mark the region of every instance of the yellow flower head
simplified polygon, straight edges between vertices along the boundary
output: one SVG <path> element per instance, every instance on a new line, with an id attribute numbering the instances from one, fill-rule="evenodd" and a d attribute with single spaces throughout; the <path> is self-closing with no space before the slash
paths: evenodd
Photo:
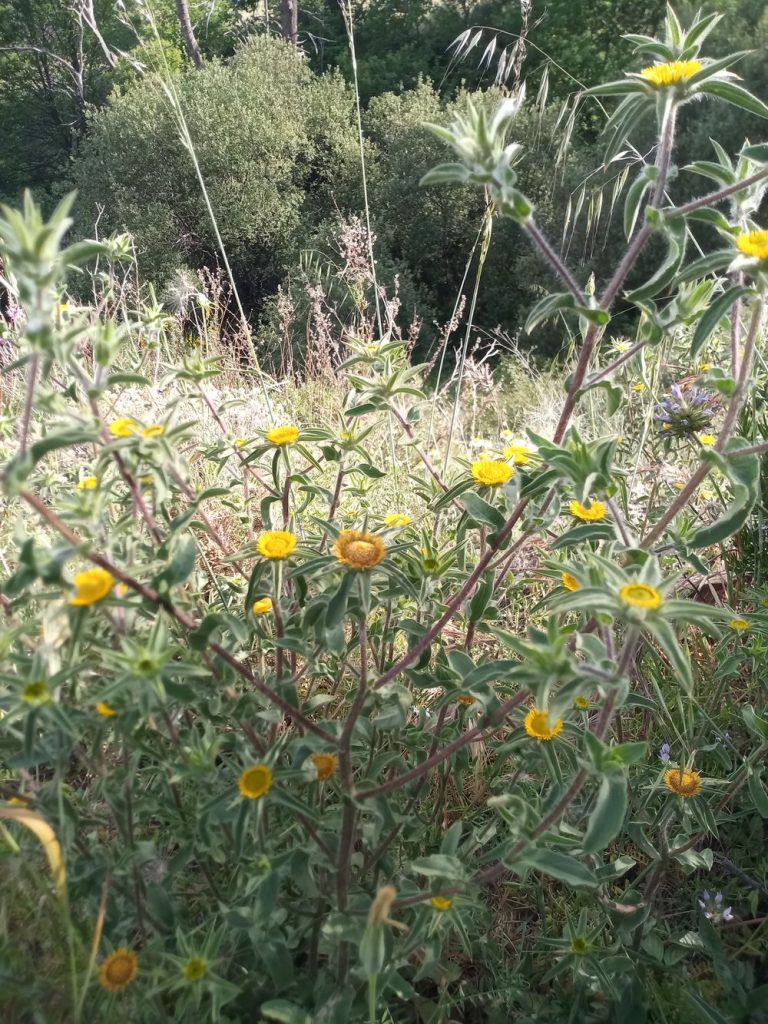
<path id="1" fill-rule="evenodd" d="M 98 478 L 92 475 L 80 479 L 77 483 L 77 488 L 81 490 L 88 490 L 95 489 L 98 485 Z"/>
<path id="2" fill-rule="evenodd" d="M 758 230 L 740 234 L 736 240 L 736 244 L 738 248 L 744 255 L 758 259 L 763 261 L 768 260 L 768 230 Z"/>
<path id="3" fill-rule="evenodd" d="M 187 981 L 194 982 L 203 978 L 207 968 L 206 963 L 202 958 L 196 957 L 190 959 L 184 964 L 182 972 Z"/>
<path id="4" fill-rule="evenodd" d="M 317 753 L 310 755 L 310 760 L 316 770 L 318 780 L 324 781 L 333 776 L 337 769 L 338 760 L 336 755 L 325 753 Z"/>
<path id="5" fill-rule="evenodd" d="M 631 390 L 638 392 L 643 392 L 646 388 L 646 384 L 640 382 L 632 385 Z"/>
<path id="6" fill-rule="evenodd" d="M 379 537 L 370 533 L 351 530 L 343 530 L 339 536 L 334 547 L 337 560 L 342 564 L 357 570 L 368 570 L 378 564 L 385 557 L 386 547 L 383 540 Z"/>
<path id="7" fill-rule="evenodd" d="M 674 768 L 666 771 L 664 777 L 664 783 L 669 790 L 678 795 L 685 798 L 691 798 L 697 795 L 701 791 L 702 787 L 701 777 L 698 772 L 687 770 L 680 768 Z"/>
<path id="8" fill-rule="evenodd" d="M 708 362 L 702 362 L 698 368 L 699 372 L 704 373 L 708 372 L 712 368 L 712 364 Z"/>
<path id="9" fill-rule="evenodd" d="M 580 696 L 574 699 L 574 707 L 580 710 L 585 710 L 589 708 L 589 701 L 586 697 Z"/>
<path id="10" fill-rule="evenodd" d="M 483 486 L 496 487 L 507 483 L 514 474 L 514 469 L 505 462 L 489 459 L 482 459 L 472 463 L 471 472 L 472 476 L 477 484 Z"/>
<path id="11" fill-rule="evenodd" d="M 514 442 L 505 448 L 503 451 L 504 458 L 512 461 L 515 466 L 523 466 L 530 463 L 532 451 L 530 447 L 523 442 Z"/>
<path id="12" fill-rule="evenodd" d="M 749 623 L 747 620 L 740 618 L 734 618 L 730 620 L 729 624 L 731 628 L 740 633 L 746 631 L 749 627 Z"/>
<path id="13" fill-rule="evenodd" d="M 439 896 L 435 896 L 430 899 L 431 906 L 438 912 L 446 912 L 453 904 L 453 900 Z"/>
<path id="14" fill-rule="evenodd" d="M 626 604 L 639 609 L 652 610 L 659 608 L 662 603 L 662 597 L 658 590 L 651 586 L 643 583 L 632 583 L 622 587 L 619 592 L 620 599 Z"/>
<path id="15" fill-rule="evenodd" d="M 457 703 L 462 705 L 469 706 L 475 702 L 475 698 L 471 695 L 461 695 L 457 697 Z"/>
<path id="16" fill-rule="evenodd" d="M 549 741 L 559 734 L 563 727 L 563 720 L 559 718 L 551 725 L 548 709 L 541 710 L 533 707 L 524 718 L 524 726 L 526 733 L 531 737 L 539 741 Z"/>
<path id="17" fill-rule="evenodd" d="M 698 434 L 697 438 L 699 442 L 702 446 L 713 446 L 716 442 L 716 437 L 711 434 Z"/>
<path id="18" fill-rule="evenodd" d="M 70 606 L 81 607 L 91 605 L 100 601 L 108 595 L 115 582 L 114 578 L 111 573 L 101 568 L 97 567 L 77 573 L 74 578 L 75 594 L 69 601 Z"/>
<path id="19" fill-rule="evenodd" d="M 571 574 L 567 572 L 563 572 L 561 575 L 561 581 L 563 586 L 568 590 L 574 592 L 581 589 L 581 585 L 577 579 Z"/>
<path id="20" fill-rule="evenodd" d="M 702 63 L 696 60 L 684 60 L 658 64 L 644 68 L 641 72 L 642 77 L 655 86 L 660 87 L 670 86 L 690 78 L 702 69 Z"/>
<path id="21" fill-rule="evenodd" d="M 127 986 L 135 979 L 138 968 L 138 958 L 133 952 L 124 948 L 119 948 L 106 958 L 99 969 L 99 981 L 103 988 L 110 992 L 116 992 Z"/>
<path id="22" fill-rule="evenodd" d="M 240 437 L 234 440 L 234 445 L 237 449 L 244 447 L 248 443 L 246 438 Z"/>
<path id="23" fill-rule="evenodd" d="M 255 615 L 259 616 L 267 614 L 271 612 L 273 608 L 273 602 L 269 596 L 256 600 L 252 606 L 252 611 Z"/>
<path id="24" fill-rule="evenodd" d="M 268 792 L 272 785 L 274 775 L 268 765 L 258 764 L 249 767 L 243 771 L 239 779 L 239 791 L 241 796 L 247 799 L 258 799 Z"/>
<path id="25" fill-rule="evenodd" d="M 385 517 L 384 522 L 385 526 L 395 528 L 408 526 L 411 522 L 411 518 L 405 514 L 399 513 L 390 513 Z"/>
<path id="26" fill-rule="evenodd" d="M 292 444 L 298 440 L 299 434 L 298 428 L 292 425 L 285 425 L 272 428 L 266 434 L 266 438 L 269 443 L 278 446 L 284 446 Z"/>
<path id="27" fill-rule="evenodd" d="M 123 417 L 110 424 L 109 431 L 114 437 L 118 438 L 129 437 L 133 435 L 137 432 L 138 428 L 135 422 L 129 417 Z"/>
<path id="28" fill-rule="evenodd" d="M 22 699 L 27 703 L 33 706 L 41 706 L 49 702 L 52 698 L 51 692 L 44 681 L 35 681 L 27 684 L 22 693 Z"/>
<path id="29" fill-rule="evenodd" d="M 606 514 L 606 507 L 602 502 L 595 500 L 591 500 L 588 506 L 583 505 L 582 503 L 576 500 L 572 500 L 569 505 L 571 515 L 585 522 L 597 522 L 603 520 Z"/>
<path id="30" fill-rule="evenodd" d="M 291 556 L 297 545 L 297 538 L 292 532 L 281 530 L 267 531 L 259 536 L 257 542 L 257 551 L 263 558 L 271 560 L 281 560 Z"/>
<path id="31" fill-rule="evenodd" d="M 96 705 L 96 712 L 101 716 L 107 718 L 115 717 L 118 713 L 105 702 L 98 702 Z"/>
<path id="32" fill-rule="evenodd" d="M 143 436 L 148 438 L 162 436 L 165 432 L 165 427 L 161 424 L 153 424 L 143 429 L 141 432 Z"/>

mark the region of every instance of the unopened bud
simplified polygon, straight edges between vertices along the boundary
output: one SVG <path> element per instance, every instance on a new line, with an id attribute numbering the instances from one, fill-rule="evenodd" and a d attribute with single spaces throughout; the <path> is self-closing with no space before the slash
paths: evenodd
<path id="1" fill-rule="evenodd" d="M 396 889 L 392 886 L 387 885 L 378 890 L 372 902 L 369 910 L 368 919 L 369 924 L 379 926 L 384 924 L 388 917 L 393 903 L 397 895 Z"/>

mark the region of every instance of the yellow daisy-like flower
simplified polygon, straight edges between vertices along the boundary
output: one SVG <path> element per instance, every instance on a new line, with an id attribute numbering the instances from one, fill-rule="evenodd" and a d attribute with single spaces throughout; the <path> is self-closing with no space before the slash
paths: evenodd
<path id="1" fill-rule="evenodd" d="M 102 568 L 97 567 L 80 572 L 74 576 L 74 583 L 76 594 L 68 601 L 71 606 L 80 607 L 92 605 L 100 601 L 109 594 L 115 582 L 114 578 L 111 573 Z"/>
<path id="2" fill-rule="evenodd" d="M 472 476 L 477 484 L 483 486 L 496 487 L 507 483 L 514 474 L 514 469 L 505 462 L 489 459 L 482 459 L 472 463 L 471 472 Z"/>
<path id="3" fill-rule="evenodd" d="M 457 698 L 457 703 L 462 705 L 469 706 L 475 702 L 475 698 L 471 695 L 462 695 Z"/>
<path id="4" fill-rule="evenodd" d="M 187 981 L 194 982 L 203 978 L 206 972 L 207 968 L 206 962 L 202 958 L 196 957 L 188 960 L 183 966 L 182 973 Z"/>
<path id="5" fill-rule="evenodd" d="M 572 500 L 569 505 L 571 515 L 585 522 L 598 522 L 604 519 L 606 514 L 606 507 L 602 502 L 595 500 L 591 500 L 588 506 L 583 505 L 582 503 L 576 500 Z"/>
<path id="6" fill-rule="evenodd" d="M 110 424 L 109 431 L 115 438 L 120 438 L 133 436 L 137 432 L 138 428 L 135 422 L 129 417 L 123 417 Z"/>
<path id="7" fill-rule="evenodd" d="M 411 518 L 405 514 L 399 513 L 391 513 L 386 516 L 384 520 L 385 526 L 394 528 L 399 527 L 405 527 L 411 523 Z"/>
<path id="8" fill-rule="evenodd" d="M 351 530 L 343 530 L 339 536 L 334 546 L 336 557 L 339 562 L 353 569 L 360 570 L 367 570 L 372 568 L 385 558 L 386 545 L 380 537 L 370 533 Z"/>
<path id="9" fill-rule="evenodd" d="M 716 443 L 716 439 L 715 435 L 709 434 L 698 434 L 697 438 L 700 444 L 707 447 L 712 446 Z"/>
<path id="10" fill-rule="evenodd" d="M 318 780 L 324 781 L 333 776 L 337 769 L 338 760 L 336 755 L 325 753 L 317 753 L 310 755 L 310 760 L 316 770 Z"/>
<path id="11" fill-rule="evenodd" d="M 107 718 L 116 717 L 118 713 L 105 702 L 98 702 L 96 705 L 96 712 L 101 716 Z"/>
<path id="12" fill-rule="evenodd" d="M 740 234 L 736 240 L 737 247 L 744 255 L 762 260 L 768 260 L 768 230 L 759 230 Z"/>
<path id="13" fill-rule="evenodd" d="M 143 429 L 141 432 L 143 436 L 148 438 L 162 436 L 165 432 L 165 427 L 161 424 L 153 424 Z"/>
<path id="14" fill-rule="evenodd" d="M 131 951 L 124 948 L 119 948 L 107 957 L 102 964 L 99 971 L 99 981 L 103 988 L 110 992 L 116 992 L 127 986 L 135 979 L 138 969 L 138 957 Z"/>
<path id="15" fill-rule="evenodd" d="M 453 900 L 439 896 L 435 896 L 430 899 L 431 906 L 438 912 L 446 912 L 453 904 Z"/>
<path id="16" fill-rule="evenodd" d="M 662 603 L 662 597 L 658 590 L 651 586 L 643 583 L 632 583 L 622 587 L 619 592 L 620 599 L 626 604 L 639 609 L 652 610 L 659 608 Z"/>
<path id="17" fill-rule="evenodd" d="M 589 708 L 589 701 L 586 697 L 580 696 L 574 699 L 574 707 L 580 710 L 585 710 Z"/>
<path id="18" fill-rule="evenodd" d="M 292 425 L 285 425 L 272 428 L 266 434 L 266 438 L 269 443 L 278 446 L 284 446 L 292 444 L 298 440 L 299 434 L 298 428 Z"/>
<path id="19" fill-rule="evenodd" d="M 541 710 L 533 707 L 526 715 L 523 723 L 526 733 L 531 737 L 539 741 L 549 741 L 559 734 L 563 727 L 563 721 L 559 718 L 551 725 L 548 709 Z"/>
<path id="20" fill-rule="evenodd" d="M 567 572 L 563 572 L 561 575 L 561 581 L 563 586 L 568 590 L 574 592 L 581 589 L 581 585 L 577 579 L 571 574 Z"/>
<path id="21" fill-rule="evenodd" d="M 281 530 L 262 532 L 257 541 L 257 551 L 263 558 L 271 560 L 281 560 L 291 556 L 297 545 L 297 538 L 292 532 Z"/>
<path id="22" fill-rule="evenodd" d="M 731 628 L 740 633 L 746 631 L 749 627 L 749 623 L 747 620 L 740 618 L 734 618 L 730 620 L 729 625 Z"/>
<path id="23" fill-rule="evenodd" d="M 530 463 L 532 451 L 530 447 L 523 442 L 514 442 L 503 450 L 504 458 L 512 461 L 515 466 L 523 466 Z"/>
<path id="24" fill-rule="evenodd" d="M 92 475 L 80 479 L 77 483 L 77 488 L 81 490 L 90 490 L 95 489 L 98 485 L 98 478 Z"/>
<path id="25" fill-rule="evenodd" d="M 248 442 L 246 438 L 239 437 L 234 440 L 234 446 L 239 449 L 245 446 Z"/>
<path id="26" fill-rule="evenodd" d="M 243 771 L 239 779 L 239 791 L 241 796 L 247 799 L 258 799 L 267 793 L 272 786 L 273 774 L 268 765 L 258 764 L 249 767 Z"/>
<path id="27" fill-rule="evenodd" d="M 640 73 L 642 77 L 657 87 L 669 86 L 688 79 L 701 70 L 703 66 L 699 60 L 686 60 L 684 61 L 676 61 L 654 65 L 644 68 Z"/>
<path id="28" fill-rule="evenodd" d="M 264 597 L 254 602 L 252 606 L 252 611 L 255 615 L 259 616 L 267 614 L 271 612 L 273 608 L 273 603 L 270 597 Z"/>
<path id="29" fill-rule="evenodd" d="M 701 791 L 702 787 L 701 777 L 698 772 L 687 770 L 680 768 L 674 768 L 666 771 L 664 777 L 664 783 L 669 790 L 678 795 L 687 799 L 695 796 Z"/>
<path id="30" fill-rule="evenodd" d="M 704 373 L 708 372 L 712 368 L 712 364 L 708 362 L 702 362 L 698 368 L 699 372 Z"/>
<path id="31" fill-rule="evenodd" d="M 631 390 L 638 392 L 642 392 L 646 389 L 646 385 L 641 382 L 636 384 L 632 385 Z"/>

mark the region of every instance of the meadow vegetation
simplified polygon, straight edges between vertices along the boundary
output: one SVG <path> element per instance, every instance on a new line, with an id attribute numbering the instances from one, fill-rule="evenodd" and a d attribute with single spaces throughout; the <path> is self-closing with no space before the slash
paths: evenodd
<path id="1" fill-rule="evenodd" d="M 735 74 L 743 53 L 709 55 L 728 20 L 669 9 L 657 35 L 629 34 L 624 61 L 581 95 L 579 110 L 603 111 L 608 125 L 565 124 L 543 90 L 508 81 L 446 94 L 426 79 L 401 92 L 371 89 L 372 60 L 318 76 L 284 40 L 247 38 L 230 61 L 207 55 L 203 70 L 176 72 L 160 18 L 150 21 L 159 71 L 124 87 L 89 122 L 65 179 L 79 194 L 26 196 L 0 213 L 0 515 L 0 1017 L 13 1024 L 196 1021 L 300 1024 L 488 1022 L 742 1024 L 767 1020 L 768 595 L 762 479 L 768 444 L 765 343 L 768 231 L 761 227 L 768 145 L 724 138 L 742 116 L 759 138 L 768 108 Z M 705 157 L 683 166 L 696 108 L 726 127 Z M 594 167 L 599 191 L 574 198 Z M 595 204 L 606 186 L 610 232 Z M 387 5 L 370 3 L 365 17 L 387 19 Z"/>

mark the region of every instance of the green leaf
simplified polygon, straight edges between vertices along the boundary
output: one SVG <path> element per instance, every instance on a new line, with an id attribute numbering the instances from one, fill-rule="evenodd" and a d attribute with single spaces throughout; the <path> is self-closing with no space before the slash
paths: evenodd
<path id="1" fill-rule="evenodd" d="M 595 541 L 611 539 L 615 536 L 612 525 L 600 523 L 586 523 L 573 528 L 550 542 L 551 550 L 557 550 L 587 541 Z"/>
<path id="2" fill-rule="evenodd" d="M 444 879 L 459 881 L 465 879 L 466 875 L 465 867 L 458 857 L 441 854 L 434 854 L 412 861 L 411 866 L 412 870 L 420 874 L 430 877 L 440 877 Z"/>
<path id="3" fill-rule="evenodd" d="M 697 90 L 698 92 L 713 95 L 731 104 L 763 118 L 768 118 L 768 107 L 744 88 L 734 83 L 720 80 L 709 80 Z"/>
<path id="4" fill-rule="evenodd" d="M 525 328 L 525 333 L 531 333 L 539 324 L 553 316 L 558 311 L 564 309 L 574 309 L 576 305 L 575 297 L 569 293 L 555 293 L 547 296 L 535 304 L 526 321 Z"/>
<path id="5" fill-rule="evenodd" d="M 590 817 L 586 833 L 581 848 L 587 853 L 595 854 L 606 848 L 622 829 L 627 808 L 627 783 L 623 772 L 613 772 L 603 777 L 595 804 Z"/>
<path id="6" fill-rule="evenodd" d="M 695 358 L 710 336 L 736 300 L 750 293 L 750 289 L 742 285 L 738 285 L 728 289 L 714 299 L 697 324 L 691 344 L 691 357 Z"/>
<path id="7" fill-rule="evenodd" d="M 762 143 L 748 146 L 742 149 L 740 155 L 755 162 L 768 163 L 768 143 Z"/>
<path id="8" fill-rule="evenodd" d="M 336 627 L 342 620 L 345 616 L 349 597 L 354 579 L 354 574 L 352 570 L 343 576 L 340 585 L 331 599 L 328 604 L 325 617 L 325 624 L 327 628 L 332 629 Z"/>
<path id="9" fill-rule="evenodd" d="M 669 288 L 675 278 L 682 263 L 685 254 L 686 230 L 685 224 L 678 221 L 668 221 L 668 250 L 665 259 L 654 275 L 642 286 L 626 294 L 626 298 L 631 302 L 639 302 L 647 300 Z"/>
<path id="10" fill-rule="evenodd" d="M 662 649 L 667 656 L 677 677 L 685 692 L 689 697 L 693 695 L 693 679 L 689 660 L 681 648 L 673 630 L 668 622 L 660 618 L 656 618 L 647 621 L 647 628 L 654 635 Z"/>
<path id="11" fill-rule="evenodd" d="M 683 988 L 682 993 L 684 997 L 691 1005 L 694 1010 L 697 1011 L 697 1019 L 708 1024 L 732 1024 L 732 1018 L 726 1018 L 712 1005 L 710 1000 L 703 998 L 696 993 L 687 988 Z"/>
<path id="12" fill-rule="evenodd" d="M 465 492 L 459 502 L 473 521 L 490 526 L 497 530 L 504 526 L 505 518 L 501 512 L 474 492 Z"/>
<path id="13" fill-rule="evenodd" d="M 738 449 L 747 445 L 743 438 L 732 438 L 725 453 L 729 457 L 717 460 L 717 464 L 721 467 L 731 481 L 731 501 L 722 514 L 715 522 L 696 531 L 688 540 L 689 546 L 693 548 L 708 547 L 721 541 L 737 532 L 746 522 L 757 500 L 759 492 L 760 462 L 759 456 L 755 454 L 738 457 Z M 715 453 L 708 453 L 709 458 L 713 457 Z"/>
<path id="14" fill-rule="evenodd" d="M 436 184 L 451 183 L 457 183 L 462 184 L 467 182 L 470 174 L 469 170 L 461 163 L 446 163 L 436 166 L 429 171 L 420 179 L 419 186 L 427 186 Z"/>
<path id="15" fill-rule="evenodd" d="M 260 1009 L 261 1016 L 269 1021 L 274 1021 L 280 1024 L 312 1024 L 312 1018 L 300 1007 L 295 1004 L 283 999 L 275 999 L 261 1004 Z"/>
<path id="16" fill-rule="evenodd" d="M 768 818 L 768 794 L 763 786 L 760 773 L 750 770 L 747 782 L 749 793 L 757 811 L 763 818 Z"/>
<path id="17" fill-rule="evenodd" d="M 383 925 L 368 923 L 359 947 L 359 956 L 361 965 L 367 977 L 374 977 L 380 973 L 385 962 L 386 954 L 386 944 Z"/>
<path id="18" fill-rule="evenodd" d="M 633 233 L 643 195 L 655 182 L 659 171 L 654 167 L 645 166 L 628 190 L 624 208 L 623 223 L 625 236 L 628 240 Z"/>
<path id="19" fill-rule="evenodd" d="M 534 849 L 525 851 L 511 866 L 519 865 L 532 868 L 573 887 L 596 887 L 597 879 L 591 870 L 573 856 L 547 849 Z"/>

